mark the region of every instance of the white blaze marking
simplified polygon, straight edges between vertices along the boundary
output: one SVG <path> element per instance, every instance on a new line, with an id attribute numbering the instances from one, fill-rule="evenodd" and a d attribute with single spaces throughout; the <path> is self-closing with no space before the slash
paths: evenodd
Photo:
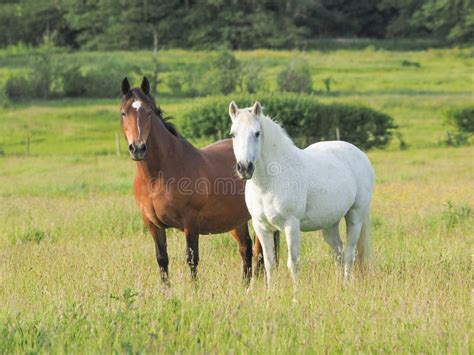
<path id="1" fill-rule="evenodd" d="M 139 113 L 138 112 L 142 105 L 142 102 L 140 100 L 136 100 L 132 103 L 132 107 L 136 109 L 137 113 Z M 140 137 L 141 131 L 140 133 L 139 119 L 139 115 L 137 114 L 137 123 L 138 137 L 137 139 L 141 138 Z"/>
<path id="2" fill-rule="evenodd" d="M 141 108 L 142 104 L 143 103 L 139 100 L 136 100 L 132 103 L 132 107 L 136 109 L 137 111 Z"/>

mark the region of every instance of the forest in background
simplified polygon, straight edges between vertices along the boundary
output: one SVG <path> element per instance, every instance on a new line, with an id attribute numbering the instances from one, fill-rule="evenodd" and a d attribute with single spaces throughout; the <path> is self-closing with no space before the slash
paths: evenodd
<path id="1" fill-rule="evenodd" d="M 474 37 L 474 5 L 472 0 L 281 0 L 198 0 L 136 0 L 132 1 L 118 0 L 4 0 L 0 5 L 0 47 L 20 43 L 38 45 L 47 37 L 53 39 L 56 45 L 91 50 L 151 48 L 155 39 L 162 48 L 212 49 L 218 47 L 233 49 L 276 48 L 317 48 L 325 38 L 420 39 L 430 40 L 432 45 L 441 46 L 470 43 Z"/>

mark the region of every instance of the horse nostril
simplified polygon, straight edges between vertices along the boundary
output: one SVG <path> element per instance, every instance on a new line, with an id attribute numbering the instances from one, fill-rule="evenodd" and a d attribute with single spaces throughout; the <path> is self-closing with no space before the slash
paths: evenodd
<path id="1" fill-rule="evenodd" d="M 128 148 L 130 152 L 132 152 L 133 153 L 135 149 L 134 150 L 134 145 L 132 144 L 130 144 Z"/>
<path id="2" fill-rule="evenodd" d="M 253 172 L 254 168 L 254 166 L 252 162 L 249 162 L 247 167 L 247 171 L 249 172 Z"/>
<path id="3" fill-rule="evenodd" d="M 141 153 L 145 153 L 147 149 L 146 143 L 145 145 L 144 143 L 138 146 L 138 151 L 143 152 Z"/>
<path id="4" fill-rule="evenodd" d="M 243 168 L 241 163 L 239 161 L 237 164 L 237 170 L 238 172 L 242 172 Z"/>

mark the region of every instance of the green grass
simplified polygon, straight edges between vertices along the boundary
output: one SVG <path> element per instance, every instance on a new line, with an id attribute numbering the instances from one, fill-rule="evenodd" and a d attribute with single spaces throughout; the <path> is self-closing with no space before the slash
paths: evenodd
<path id="1" fill-rule="evenodd" d="M 321 77 L 335 77 L 334 95 L 320 98 L 325 102 L 343 102 L 366 105 L 394 116 L 409 149 L 400 151 L 396 139 L 388 149 L 368 152 L 377 176 L 371 217 L 376 258 L 366 276 L 357 274 L 354 282 L 344 286 L 320 232 L 305 233 L 302 239 L 301 280 L 296 303 L 292 303 L 291 280 L 286 268 L 286 245 L 282 239 L 281 260 L 274 289 L 266 292 L 262 278 L 248 295 L 241 283 L 241 262 L 235 241 L 228 234 L 201 237 L 200 281 L 193 285 L 184 256 L 185 243 L 182 232 L 168 231 L 168 245 L 172 286 L 167 290 L 159 284 L 153 243 L 144 226 L 132 196 L 134 164 L 125 154 L 115 155 L 115 134 L 119 131 L 118 100 L 61 100 L 11 104 L 0 111 L 0 196 L 0 353 L 95 352 L 231 352 L 246 353 L 333 352 L 472 353 L 472 300 L 473 160 L 473 147 L 448 148 L 439 143 L 448 128 L 444 125 L 445 111 L 472 103 L 470 75 L 472 64 L 468 50 L 451 49 L 414 52 L 355 51 L 295 52 L 254 51 L 237 53 L 241 60 L 262 62 L 268 87 L 273 88 L 276 73 L 294 56 L 308 56 L 314 68 L 315 89 L 322 89 Z M 138 66 L 149 69 L 148 53 L 71 53 L 81 62 L 95 63 L 104 60 L 129 62 L 138 57 Z M 162 53 L 162 64 L 171 70 L 207 59 L 206 52 L 166 51 Z M 182 114 L 195 100 L 171 97 L 165 92 L 157 100 L 180 126 Z M 24 70 L 23 59 L 0 55 L 0 63 L 10 70 Z M 403 59 L 421 63 L 421 68 L 400 66 Z M 25 156 L 25 138 L 30 137 L 30 156 Z"/>

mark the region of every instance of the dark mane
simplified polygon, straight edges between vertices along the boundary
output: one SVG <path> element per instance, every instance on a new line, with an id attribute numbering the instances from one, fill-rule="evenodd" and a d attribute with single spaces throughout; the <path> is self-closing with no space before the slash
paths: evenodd
<path id="1" fill-rule="evenodd" d="M 173 117 L 164 117 L 164 113 L 160 107 L 156 105 L 154 98 L 150 95 L 146 95 L 140 88 L 131 89 L 127 95 L 127 98 L 134 97 L 143 101 L 146 102 L 151 109 L 158 117 L 163 123 L 169 132 L 175 136 L 181 137 L 174 124 L 170 121 Z"/>

